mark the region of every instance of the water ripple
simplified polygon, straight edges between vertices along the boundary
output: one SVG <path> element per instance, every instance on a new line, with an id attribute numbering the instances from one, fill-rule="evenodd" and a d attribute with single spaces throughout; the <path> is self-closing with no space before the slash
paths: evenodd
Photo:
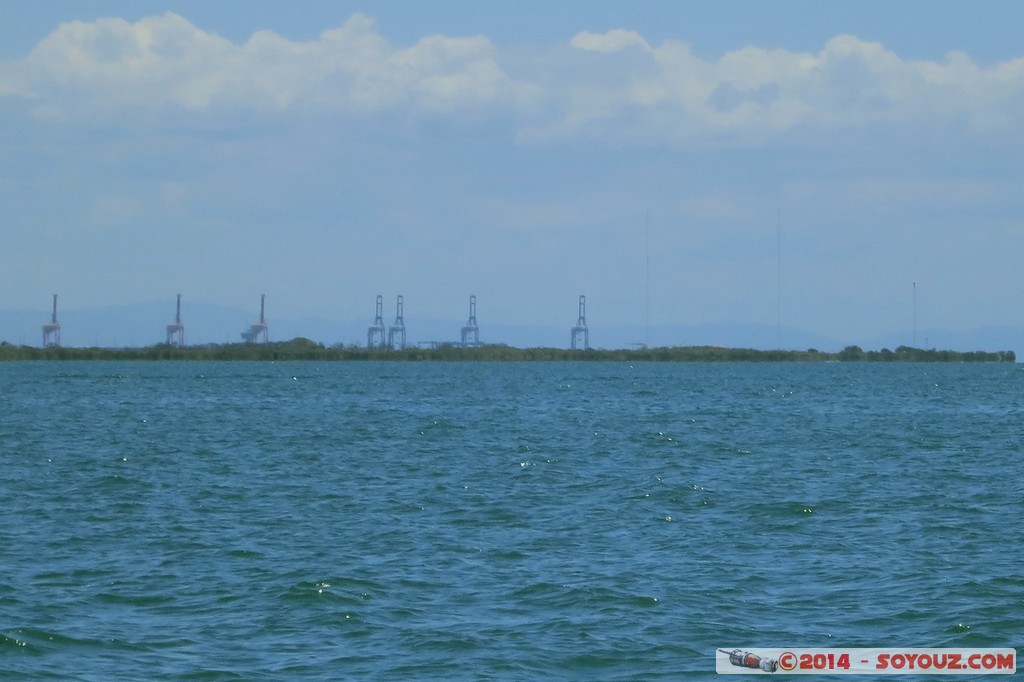
<path id="1" fill-rule="evenodd" d="M 1001 368 L 987 366 L 498 364 L 31 363 L 6 367 L 0 394 L 0 499 L 13 522 L 0 529 L 0 676 L 22 679 L 492 679 L 673 679 L 711 671 L 716 646 L 1011 646 L 1024 627 L 1024 553 L 1012 539 L 1024 493 L 1018 421 L 1024 402 Z"/>

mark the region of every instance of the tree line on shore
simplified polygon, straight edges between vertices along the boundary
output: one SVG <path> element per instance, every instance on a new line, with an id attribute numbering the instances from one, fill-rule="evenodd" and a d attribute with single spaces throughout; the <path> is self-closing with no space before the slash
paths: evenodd
<path id="1" fill-rule="evenodd" d="M 597 349 L 573 350 L 550 348 L 518 348 L 500 344 L 466 347 L 454 345 L 429 348 L 414 347 L 397 350 L 338 345 L 328 346 L 302 337 L 287 342 L 212 344 L 180 347 L 168 344 L 126 348 L 16 346 L 5 342 L 0 343 L 0 361 L 28 360 L 164 360 L 221 361 L 281 361 L 304 360 L 331 361 L 565 361 L 741 362 L 996 362 L 1016 362 L 1014 351 L 980 351 L 964 352 L 948 350 L 924 349 L 900 346 L 894 350 L 866 351 L 856 346 L 848 346 L 835 354 L 814 349 L 800 350 L 763 350 L 709 346 L 688 346 L 601 350 Z"/>

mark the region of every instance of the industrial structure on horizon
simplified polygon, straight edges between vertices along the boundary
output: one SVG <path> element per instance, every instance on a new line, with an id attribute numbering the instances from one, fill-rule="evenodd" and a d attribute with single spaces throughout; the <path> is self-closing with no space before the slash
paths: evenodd
<path id="1" fill-rule="evenodd" d="M 266 322 L 264 314 L 265 294 L 261 294 L 261 300 L 260 313 L 258 321 L 250 326 L 248 330 L 241 333 L 242 339 L 248 343 L 255 343 L 261 336 L 263 344 L 268 342 L 268 326 Z"/>
<path id="2" fill-rule="evenodd" d="M 383 321 L 383 296 L 376 295 L 374 323 L 367 330 L 367 348 L 400 350 L 407 347 L 407 333 L 404 318 L 404 297 L 400 293 L 396 299 L 396 315 L 393 323 L 386 327 Z M 462 327 L 459 341 L 431 341 L 418 343 L 422 347 L 454 347 L 473 348 L 482 346 L 477 318 L 477 295 L 469 295 L 469 317 Z M 585 295 L 579 295 L 578 321 L 571 329 L 571 350 L 589 350 L 589 333 L 585 313 Z M 265 294 L 261 293 L 259 319 L 240 334 L 245 343 L 268 343 L 269 329 L 265 316 Z M 181 293 L 176 295 L 176 311 L 173 321 L 165 326 L 165 344 L 185 347 L 185 329 L 181 317 Z M 42 347 L 59 347 L 61 343 L 61 327 L 57 320 L 57 294 L 54 293 L 51 320 L 42 326 Z"/>
<path id="3" fill-rule="evenodd" d="M 169 345 L 173 344 L 180 348 L 185 346 L 184 337 L 184 327 L 181 321 L 181 296 L 180 292 L 177 296 L 176 314 L 174 321 L 166 326 L 166 343 Z"/>
<path id="4" fill-rule="evenodd" d="M 578 319 L 576 324 L 571 331 L 571 349 L 574 350 L 580 349 L 580 345 L 579 341 L 582 340 L 582 350 L 589 350 L 589 332 L 585 317 L 585 295 L 579 295 L 579 306 Z"/>
<path id="5" fill-rule="evenodd" d="M 461 347 L 479 347 L 481 344 L 479 338 L 479 329 L 476 317 L 476 295 L 470 295 L 470 309 L 468 321 L 461 331 Z"/>
<path id="6" fill-rule="evenodd" d="M 386 329 L 384 325 L 382 317 L 383 305 L 383 299 L 382 295 L 377 295 L 376 300 L 376 310 L 374 323 L 369 327 L 367 337 L 367 348 L 384 348 L 386 344 L 385 337 Z"/>
<path id="7" fill-rule="evenodd" d="M 394 350 L 400 350 L 406 348 L 406 331 L 404 321 L 404 308 L 403 297 L 400 293 L 397 297 L 395 322 L 388 329 L 388 333 L 387 348 Z"/>
<path id="8" fill-rule="evenodd" d="M 61 344 L 61 327 L 57 320 L 57 294 L 53 294 L 53 299 L 52 316 L 50 322 L 42 325 L 42 343 L 43 347 L 59 347 Z"/>
<path id="9" fill-rule="evenodd" d="M 399 350 L 406 347 L 406 330 L 404 320 L 404 298 L 401 294 L 397 296 L 396 305 L 396 316 L 394 324 L 389 327 L 385 328 L 382 318 L 383 297 L 377 294 L 374 323 L 367 329 L 367 347 L 371 348 Z M 471 294 L 469 302 L 469 317 L 465 325 L 461 329 L 460 341 L 424 341 L 417 343 L 419 347 L 433 348 L 446 347 L 481 347 L 479 328 L 476 315 L 476 296 Z M 385 338 L 385 329 L 388 333 Z"/>

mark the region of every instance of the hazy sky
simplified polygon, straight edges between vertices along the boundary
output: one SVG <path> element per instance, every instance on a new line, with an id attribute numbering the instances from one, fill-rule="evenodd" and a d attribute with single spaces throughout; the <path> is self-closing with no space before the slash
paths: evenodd
<path id="1" fill-rule="evenodd" d="M 371 320 L 375 295 L 384 294 L 389 323 L 395 294 L 404 294 L 406 317 L 465 319 L 469 294 L 477 295 L 480 322 L 571 326 L 579 294 L 587 294 L 589 326 L 652 327 L 741 323 L 793 329 L 856 343 L 888 334 L 909 345 L 913 325 L 955 332 L 1021 324 L 1024 306 L 1024 15 L 1019 2 L 692 2 L 376 1 L 0 1 L 0 309 L 38 309 L 44 322 L 54 292 L 65 310 L 140 302 L 184 300 L 256 310 L 261 291 L 276 316 Z"/>

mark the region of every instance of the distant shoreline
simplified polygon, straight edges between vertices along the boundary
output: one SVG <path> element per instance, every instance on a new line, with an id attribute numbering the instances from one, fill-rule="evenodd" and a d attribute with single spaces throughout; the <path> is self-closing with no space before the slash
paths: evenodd
<path id="1" fill-rule="evenodd" d="M 484 345 L 477 347 L 444 346 L 432 348 L 376 349 L 353 346 L 327 346 L 301 337 L 287 342 L 214 344 L 180 347 L 164 344 L 133 348 L 59 347 L 44 348 L 0 343 L 0 361 L 76 360 L 135 361 L 493 361 L 505 362 L 528 361 L 618 361 L 655 362 L 1001 362 L 1016 363 L 1014 351 L 960 351 L 912 348 L 901 346 L 893 350 L 866 351 L 856 346 L 848 346 L 836 354 L 817 350 L 763 350 L 709 346 L 697 346 L 599 350 L 572 350 L 552 348 L 519 348 L 503 345 Z"/>

